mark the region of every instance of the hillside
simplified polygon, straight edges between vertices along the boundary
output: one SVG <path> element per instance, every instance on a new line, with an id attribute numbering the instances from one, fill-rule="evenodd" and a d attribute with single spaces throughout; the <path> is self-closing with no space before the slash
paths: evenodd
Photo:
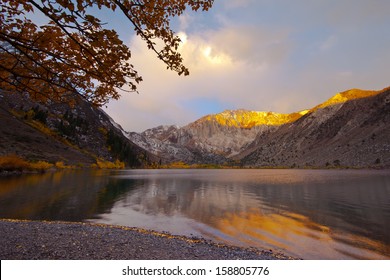
<path id="1" fill-rule="evenodd" d="M 264 166 L 313 167 L 390 167 L 390 88 L 377 92 L 353 90 L 339 94 L 312 109 L 304 116 L 293 123 L 281 126 L 271 133 L 259 134 L 256 138 L 236 159 L 240 160 L 242 165 L 259 167 Z"/>
<path id="2" fill-rule="evenodd" d="M 49 103 L 44 105 L 35 103 L 27 97 L 16 94 L 0 94 L 0 156 L 15 154 L 33 162 L 43 160 L 53 163 L 61 161 L 68 165 L 89 166 L 99 160 L 110 161 L 121 160 L 129 167 L 141 167 L 172 162 L 222 164 L 250 167 L 357 167 L 390 168 L 390 87 L 381 91 L 366 91 L 355 89 L 339 93 L 311 109 L 289 114 L 240 110 L 228 110 L 218 114 L 208 115 L 182 127 L 174 126 L 161 126 L 147 130 L 142 133 L 126 132 L 105 113 L 86 102 L 79 99 L 74 107 L 64 104 Z"/>
<path id="3" fill-rule="evenodd" d="M 53 103 L 41 104 L 36 103 L 26 96 L 18 94 L 8 94 L 2 93 L 0 97 L 0 156 L 9 155 L 17 155 L 31 162 L 42 160 L 52 163 L 61 162 L 67 165 L 87 166 L 96 163 L 97 159 L 108 161 L 122 160 L 128 167 L 141 167 L 157 159 L 147 152 L 130 141 L 125 137 L 121 128 L 105 113 L 101 109 L 94 107 L 82 100 L 77 100 L 74 107 L 64 104 Z"/>
<path id="4" fill-rule="evenodd" d="M 340 166 L 351 167 L 390 167 L 390 126 L 389 88 L 380 91 L 367 91 L 355 89 L 339 93 L 311 109 L 289 114 L 240 110 L 225 111 L 221 113 L 203 117 L 183 127 L 171 126 L 161 126 L 147 130 L 140 134 L 136 133 L 129 133 L 128 137 L 138 145 L 160 157 L 167 162 L 182 161 L 186 163 L 211 163 L 237 165 L 251 167 L 336 167 Z"/>
<path id="5" fill-rule="evenodd" d="M 242 151 L 242 148 L 250 144 L 255 138 L 260 133 L 274 129 L 279 126 L 286 123 L 290 123 L 301 117 L 305 112 L 286 114 L 282 114 L 271 112 L 261 112 L 242 110 L 228 110 L 218 114 L 208 115 L 198 120 L 183 127 L 173 126 L 161 126 L 147 130 L 140 134 L 136 133 L 129 133 L 128 137 L 135 143 L 140 146 L 168 162 L 177 161 L 182 161 L 188 163 L 214 163 L 221 164 L 228 161 L 228 158 L 238 154 Z"/>

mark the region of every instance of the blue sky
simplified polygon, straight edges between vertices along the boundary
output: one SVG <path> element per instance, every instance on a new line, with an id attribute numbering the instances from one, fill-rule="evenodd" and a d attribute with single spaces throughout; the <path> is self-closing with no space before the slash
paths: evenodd
<path id="1" fill-rule="evenodd" d="M 227 109 L 244 109 L 287 113 L 310 108 L 324 101 L 338 92 L 352 88 L 373 89 L 381 89 L 390 85 L 390 18 L 387 13 L 390 9 L 390 1 L 386 0 L 240 0 L 216 0 L 213 8 L 207 12 L 189 12 L 178 18 L 172 20 L 173 29 L 184 39 L 180 50 L 183 55 L 185 64 L 190 70 L 190 77 L 180 77 L 174 72 L 167 71 L 165 66 L 149 51 L 141 40 L 135 36 L 126 20 L 119 16 L 106 15 L 111 27 L 115 28 L 132 50 L 132 62 L 144 79 L 139 88 L 140 94 L 124 94 L 119 101 L 112 101 L 105 110 L 128 131 L 141 131 L 159 125 L 173 124 L 184 125 L 210 113 L 217 113 Z"/>

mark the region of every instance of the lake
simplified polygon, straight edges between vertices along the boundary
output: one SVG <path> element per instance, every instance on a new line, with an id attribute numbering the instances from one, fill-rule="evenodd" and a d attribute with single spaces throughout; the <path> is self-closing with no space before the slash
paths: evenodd
<path id="1" fill-rule="evenodd" d="M 117 171 L 81 170 L 0 178 L 0 218 L 43 220 L 82 221 L 145 228 L 160 231 L 167 231 L 173 234 L 197 236 L 233 245 L 270 249 L 292 256 L 307 259 L 390 259 L 390 170 L 264 170 L 252 169 L 214 170 L 183 169 L 179 170 L 121 170 Z"/>

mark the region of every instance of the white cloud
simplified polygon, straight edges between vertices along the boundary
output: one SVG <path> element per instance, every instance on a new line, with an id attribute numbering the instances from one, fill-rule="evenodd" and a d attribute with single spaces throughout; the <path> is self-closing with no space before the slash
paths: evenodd
<path id="1" fill-rule="evenodd" d="M 369 23 L 375 25 L 375 17 L 365 10 L 368 2 L 356 0 L 359 7 L 355 7 L 354 1 L 339 0 L 335 5 L 327 5 L 327 1 L 300 0 L 293 3 L 275 0 L 276 4 L 266 1 L 232 1 L 224 1 L 223 7 L 241 7 L 242 14 L 233 20 L 221 12 L 212 14 L 220 25 L 206 28 L 209 22 L 204 21 L 200 30 L 196 28 L 199 24 L 194 16 L 186 15 L 179 20 L 180 33 L 183 43 L 180 49 L 184 59 L 184 63 L 190 70 L 190 77 L 179 77 L 175 72 L 167 71 L 166 66 L 147 49 L 144 42 L 134 36 L 131 41 L 132 63 L 144 78 L 139 88 L 140 94 L 125 94 L 119 101 L 111 102 L 107 112 L 127 130 L 139 131 L 162 124 L 173 124 L 184 125 L 200 117 L 198 109 L 191 107 L 199 104 L 191 104 L 191 100 L 211 100 L 216 104 L 231 105 L 230 109 L 244 108 L 254 110 L 270 110 L 280 112 L 291 112 L 309 108 L 324 101 L 337 92 L 351 88 L 379 89 L 388 86 L 388 75 L 390 36 L 388 29 L 348 28 L 361 17 L 364 19 L 356 26 L 364 26 Z M 251 19 L 251 23 L 247 23 L 245 17 L 257 9 L 265 14 L 268 10 L 262 10 L 272 5 L 273 14 L 263 22 L 261 18 Z M 388 21 L 380 7 L 367 9 L 379 16 L 380 22 Z M 349 4 L 357 14 L 352 15 L 348 13 Z M 345 13 L 345 19 L 338 15 L 340 7 Z M 376 0 L 383 8 L 388 6 L 382 1 Z"/>
<path id="2" fill-rule="evenodd" d="M 110 103 L 107 110 L 110 115 L 119 122 L 128 130 L 137 131 L 162 124 L 175 124 L 184 125 L 198 118 L 196 111 L 180 106 L 184 101 L 199 98 L 210 98 L 222 101 L 220 103 L 241 104 L 237 106 L 246 107 L 257 103 L 252 99 L 258 99 L 257 92 L 253 90 L 253 82 L 260 81 L 268 70 L 268 64 L 272 64 L 273 60 L 279 60 L 278 55 L 273 54 L 273 50 L 266 47 L 256 46 L 258 37 L 252 37 L 251 33 L 244 30 L 224 30 L 210 32 L 206 36 L 194 35 L 188 35 L 183 32 L 179 33 L 183 42 L 179 50 L 183 54 L 185 64 L 190 70 L 190 77 L 179 77 L 175 72 L 167 71 L 164 64 L 160 61 L 144 46 L 144 42 L 135 36 L 131 43 L 131 47 L 133 55 L 132 63 L 145 79 L 139 87 L 140 94 L 126 94 L 118 101 L 114 101 Z M 247 65 L 255 62 L 250 59 L 250 52 L 254 53 L 257 47 L 259 52 L 266 52 L 259 59 L 257 67 L 250 67 Z M 244 45 L 242 41 L 247 41 L 248 45 Z M 264 37 L 260 41 L 264 42 Z"/>
<path id="3" fill-rule="evenodd" d="M 288 32 L 284 31 L 274 30 L 273 31 L 251 26 L 227 26 L 220 30 L 212 31 L 206 34 L 207 38 L 216 48 L 229 55 L 234 60 L 238 61 L 242 60 L 251 64 L 258 65 L 268 64 L 267 65 L 278 63 L 284 59 L 288 53 L 290 48 L 290 44 L 288 38 Z"/>

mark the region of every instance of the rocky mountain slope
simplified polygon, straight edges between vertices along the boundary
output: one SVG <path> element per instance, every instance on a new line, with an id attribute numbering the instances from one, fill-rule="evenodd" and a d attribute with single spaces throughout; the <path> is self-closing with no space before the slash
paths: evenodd
<path id="1" fill-rule="evenodd" d="M 81 100 L 74 107 L 64 104 L 37 104 L 26 96 L 0 93 L 0 156 L 14 154 L 31 161 L 43 160 L 54 163 L 59 161 L 73 165 L 88 166 L 100 159 L 107 161 L 122 160 L 128 167 L 140 167 L 148 165 L 181 161 L 189 164 L 198 163 L 224 164 L 251 167 L 361 167 L 390 168 L 390 87 L 381 91 L 365 91 L 354 89 L 337 94 L 325 102 L 311 109 L 291 114 L 280 114 L 272 112 L 260 112 L 241 110 L 225 111 L 221 113 L 206 116 L 183 127 L 173 126 L 161 126 L 147 130 L 142 133 L 127 133 L 104 112 Z"/>
<path id="2" fill-rule="evenodd" d="M 183 127 L 173 126 L 161 126 L 147 130 L 140 134 L 136 133 L 129 133 L 128 137 L 135 143 L 145 149 L 169 162 L 176 161 L 182 161 L 188 163 L 214 163 L 221 164 L 226 162 L 233 156 L 241 152 L 243 148 L 250 144 L 256 137 L 260 133 L 271 131 L 282 124 L 292 122 L 304 115 L 306 112 L 287 114 L 281 114 L 270 112 L 260 112 L 241 110 L 235 110 L 233 111 L 225 111 L 219 114 L 212 115 L 208 115 L 198 120 Z"/>
<path id="3" fill-rule="evenodd" d="M 76 103 L 74 107 L 64 104 L 53 103 L 41 104 L 36 103 L 28 97 L 16 93 L 8 94 L 0 92 L 0 156 L 15 154 L 30 161 L 44 160 L 52 163 L 60 162 L 71 165 L 88 166 L 98 159 L 106 161 L 114 161 L 118 159 L 122 161 L 128 166 L 132 167 L 143 166 L 151 161 L 157 160 L 153 155 L 133 143 L 125 137 L 122 129 L 103 111 L 80 99 Z"/>
<path id="4" fill-rule="evenodd" d="M 364 91 L 356 89 L 340 93 L 312 109 L 308 113 L 292 123 L 281 126 L 276 130 L 269 133 L 259 134 L 251 144 L 237 156 L 242 165 L 249 166 L 327 167 L 335 166 L 354 167 L 390 167 L 390 87 L 381 91 Z"/>
<path id="5" fill-rule="evenodd" d="M 390 101 L 389 88 L 381 91 L 366 91 L 355 89 L 339 93 L 328 100 L 312 109 L 290 114 L 281 114 L 270 112 L 258 112 L 242 110 L 226 111 L 219 114 L 206 116 L 183 127 L 171 126 L 161 126 L 147 130 L 140 134 L 130 132 L 128 136 L 133 142 L 168 162 L 181 161 L 188 163 L 226 163 L 244 166 L 273 167 L 279 166 L 288 167 L 328 167 L 337 166 L 360 167 L 390 167 Z"/>

